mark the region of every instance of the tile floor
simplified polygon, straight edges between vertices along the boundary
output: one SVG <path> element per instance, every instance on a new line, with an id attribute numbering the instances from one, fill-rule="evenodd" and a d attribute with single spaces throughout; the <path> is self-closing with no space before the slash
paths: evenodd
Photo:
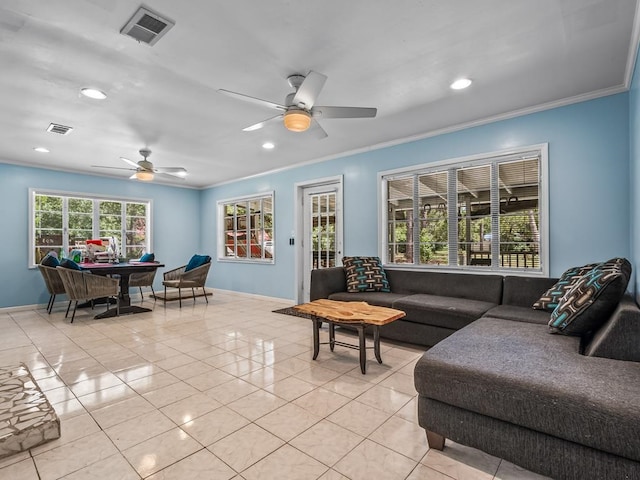
<path id="1" fill-rule="evenodd" d="M 79 312 L 73 325 L 64 319 L 64 304 L 57 304 L 50 316 L 44 310 L 0 311 L 0 365 L 25 362 L 61 418 L 62 438 L 0 461 L 0 479 L 22 480 L 224 479 L 245 480 L 292 479 L 371 479 L 496 480 L 544 478 L 477 450 L 448 442 L 444 452 L 429 450 L 423 430 L 417 424 L 413 368 L 422 350 L 383 341 L 383 366 L 369 360 L 367 375 L 361 375 L 356 351 L 338 347 L 333 354 L 323 345 L 317 361 L 311 360 L 311 323 L 305 319 L 272 313 L 274 309 L 290 306 L 289 302 L 216 290 L 208 305 L 202 299 L 182 305 L 143 300 L 154 312 L 105 320 L 94 320 L 91 310 Z"/>

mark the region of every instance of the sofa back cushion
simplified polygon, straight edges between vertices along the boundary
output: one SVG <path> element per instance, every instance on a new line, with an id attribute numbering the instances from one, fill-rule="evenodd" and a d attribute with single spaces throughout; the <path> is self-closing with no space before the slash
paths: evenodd
<path id="1" fill-rule="evenodd" d="M 588 356 L 601 357 L 629 361 L 640 362 L 640 310 L 631 295 L 626 294 L 622 299 L 609 319 L 595 334 L 591 340 L 586 346 L 584 354 Z"/>
<path id="2" fill-rule="evenodd" d="M 463 298 L 500 304 L 502 297 L 503 279 L 501 275 L 468 274 L 458 273 L 447 273 L 424 271 L 392 270 L 387 268 L 386 272 L 392 292 L 402 294 L 427 294 L 451 297 Z"/>
<path id="3" fill-rule="evenodd" d="M 505 276 L 504 281 L 502 304 L 523 307 L 529 307 L 540 298 L 541 294 L 546 291 L 557 282 L 556 278 L 533 277 Z"/>

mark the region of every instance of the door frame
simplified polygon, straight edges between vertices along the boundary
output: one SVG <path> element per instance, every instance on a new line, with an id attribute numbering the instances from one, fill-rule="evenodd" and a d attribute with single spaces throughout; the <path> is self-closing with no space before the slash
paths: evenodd
<path id="1" fill-rule="evenodd" d="M 341 212 L 340 219 L 340 223 L 336 236 L 336 246 L 343 247 L 344 234 L 343 195 L 344 188 L 343 175 L 336 175 L 338 176 L 325 177 L 297 183 L 294 184 L 294 230 L 291 235 L 294 240 L 295 250 L 295 291 L 296 303 L 302 303 L 304 300 L 304 252 L 303 243 L 305 214 L 303 206 L 305 191 L 310 188 L 320 187 L 326 185 L 337 185 L 338 189 L 336 196 L 336 203 L 340 205 Z"/>

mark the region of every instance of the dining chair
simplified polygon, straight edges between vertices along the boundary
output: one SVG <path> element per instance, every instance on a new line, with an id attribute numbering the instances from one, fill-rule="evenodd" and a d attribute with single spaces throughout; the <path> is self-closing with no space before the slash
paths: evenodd
<path id="1" fill-rule="evenodd" d="M 181 299 L 181 289 L 186 288 L 191 288 L 195 304 L 195 288 L 202 288 L 205 300 L 208 304 L 207 294 L 205 290 L 205 284 L 211 264 L 211 257 L 207 256 L 194 255 L 188 264 L 166 272 L 164 272 L 163 287 L 164 285 L 164 297 L 165 305 L 167 296 L 166 291 L 167 287 L 178 289 L 179 297 L 179 305 L 182 306 Z"/>
<path id="2" fill-rule="evenodd" d="M 55 268 L 60 275 L 66 293 L 70 300 L 65 317 L 67 319 L 72 300 L 75 302 L 71 323 L 73 323 L 79 300 L 91 301 L 93 307 L 93 300 L 106 297 L 116 297 L 116 312 L 119 316 L 119 279 L 96 275 L 87 272 L 66 268 L 60 266 Z M 107 310 L 110 306 L 110 302 L 107 302 Z"/>
<path id="3" fill-rule="evenodd" d="M 59 274 L 55 267 L 51 267 L 39 264 L 38 267 L 43 277 L 47 290 L 50 295 L 47 310 L 50 315 L 55 301 L 56 295 L 66 293 L 65 289 Z"/>
<path id="4" fill-rule="evenodd" d="M 153 288 L 153 284 L 157 270 L 154 270 L 150 272 L 136 273 L 132 273 L 129 278 L 129 287 L 138 287 L 140 291 L 141 297 L 144 300 L 143 294 L 142 287 L 151 287 L 152 295 L 155 301 L 155 292 Z"/>

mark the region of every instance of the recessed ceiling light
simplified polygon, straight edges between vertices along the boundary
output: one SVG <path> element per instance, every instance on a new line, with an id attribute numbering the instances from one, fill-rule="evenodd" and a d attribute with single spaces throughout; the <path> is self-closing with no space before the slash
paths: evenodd
<path id="1" fill-rule="evenodd" d="M 92 99 L 102 100 L 107 98 L 107 95 L 102 91 L 98 89 L 86 87 L 79 90 L 82 95 Z"/>
<path id="2" fill-rule="evenodd" d="M 274 148 L 275 146 L 275 144 L 271 142 L 266 142 L 261 146 L 265 149 L 269 150 Z"/>
<path id="3" fill-rule="evenodd" d="M 458 90 L 464 89 L 470 86 L 472 82 L 473 81 L 467 78 L 460 78 L 452 83 L 450 86 L 451 89 Z"/>
<path id="4" fill-rule="evenodd" d="M 46 148 L 44 147 L 34 147 L 33 150 L 37 152 L 43 153 L 47 153 L 51 152 Z"/>

